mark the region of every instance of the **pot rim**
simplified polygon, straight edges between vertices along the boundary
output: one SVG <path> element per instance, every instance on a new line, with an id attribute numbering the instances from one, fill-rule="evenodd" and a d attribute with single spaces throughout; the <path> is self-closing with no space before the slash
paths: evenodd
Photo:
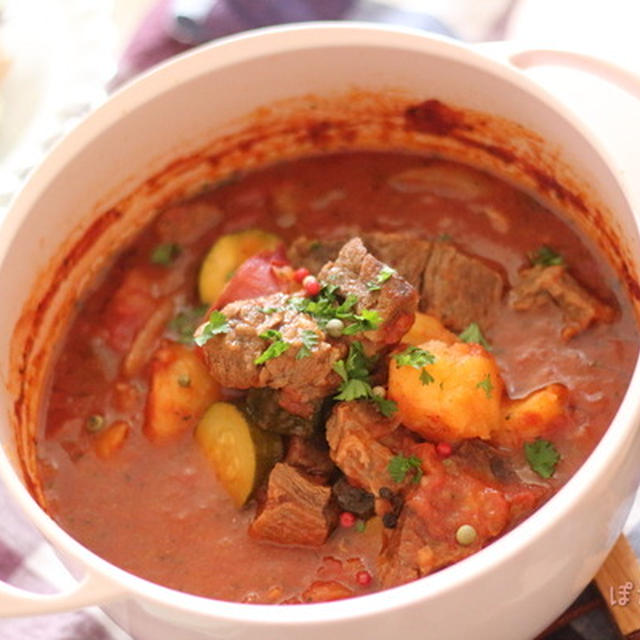
<path id="1" fill-rule="evenodd" d="M 475 554 L 434 574 L 410 583 L 375 593 L 339 601 L 282 607 L 222 601 L 180 592 L 151 582 L 117 567 L 92 552 L 66 533 L 35 501 L 22 483 L 4 450 L 0 458 L 0 475 L 21 508 L 54 546 L 123 589 L 125 594 L 134 593 L 154 603 L 188 612 L 230 621 L 241 620 L 246 623 L 297 625 L 352 620 L 408 606 L 441 596 L 496 570 L 553 527 L 555 522 L 567 516 L 599 482 L 615 471 L 616 458 L 630 441 L 640 417 L 640 395 L 630 391 L 640 386 L 640 368 L 637 362 L 627 391 L 609 427 L 592 453 L 564 487 L 545 504 L 514 529 Z M 284 53 L 303 48 L 364 46 L 403 49 L 416 53 L 448 58 L 470 67 L 480 69 L 524 91 L 550 108 L 584 138 L 610 169 L 615 166 L 604 150 L 562 104 L 523 73 L 469 45 L 413 28 L 354 22 L 314 22 L 262 28 L 227 37 L 185 53 L 147 72 L 115 92 L 111 98 L 92 113 L 58 144 L 31 177 L 13 203 L 1 226 L 0 243 L 0 262 L 36 197 L 55 179 L 58 169 L 124 114 L 143 105 L 150 97 L 203 74 L 270 53 Z M 629 201 L 619 179 L 612 169 L 616 185 Z"/>

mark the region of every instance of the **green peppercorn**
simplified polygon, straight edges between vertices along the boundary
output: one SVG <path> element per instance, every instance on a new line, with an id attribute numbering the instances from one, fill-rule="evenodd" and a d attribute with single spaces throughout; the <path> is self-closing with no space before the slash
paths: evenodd
<path id="1" fill-rule="evenodd" d="M 86 430 L 91 433 L 95 433 L 101 430 L 105 425 L 105 417 L 99 414 L 95 414 L 90 416 L 85 423 Z"/>
<path id="2" fill-rule="evenodd" d="M 474 527 L 468 524 L 464 524 L 459 527 L 456 532 L 456 539 L 458 543 L 464 546 L 468 546 L 472 544 L 476 541 L 477 537 L 477 533 Z"/>

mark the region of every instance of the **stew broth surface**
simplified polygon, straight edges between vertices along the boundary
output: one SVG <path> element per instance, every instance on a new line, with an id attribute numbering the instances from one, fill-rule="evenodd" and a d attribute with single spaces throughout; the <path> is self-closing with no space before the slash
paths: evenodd
<path id="1" fill-rule="evenodd" d="M 616 412 L 630 378 L 638 350 L 638 333 L 629 305 L 612 270 L 581 233 L 527 195 L 498 179 L 455 163 L 399 153 L 358 152 L 299 159 L 240 176 L 164 212 L 125 251 L 80 304 L 53 373 L 44 428 L 37 445 L 42 480 L 49 511 L 65 530 L 94 552 L 127 571 L 169 587 L 203 596 L 251 602 L 279 602 L 322 599 L 322 584 L 345 586 L 344 595 L 357 595 L 380 589 L 376 566 L 383 530 L 378 520 L 370 521 L 363 531 L 339 525 L 322 547 L 306 548 L 273 544 L 251 538 L 247 531 L 256 509 L 253 501 L 240 510 L 234 506 L 194 440 L 191 428 L 170 442 L 152 442 L 143 432 L 149 377 L 149 358 L 162 339 L 177 338 L 168 321 L 184 308 L 199 305 L 196 282 L 199 265 L 216 238 L 239 229 L 258 228 L 278 234 L 287 245 L 300 235 L 322 238 L 339 228 L 357 231 L 400 231 L 453 245 L 500 268 L 512 286 L 531 254 L 546 244 L 561 254 L 578 282 L 617 311 L 613 322 L 595 324 L 569 341 L 561 338 L 562 313 L 552 304 L 526 312 L 512 310 L 505 296 L 493 324 L 485 329 L 510 397 L 521 397 L 552 382 L 568 387 L 569 421 L 549 435 L 562 457 L 552 478 L 545 482 L 555 490 L 564 484 L 594 448 Z M 126 354 L 112 346 L 115 322 L 125 344 L 131 332 L 131 315 L 114 313 L 114 297 L 131 279 L 140 278 L 156 301 L 170 301 L 164 334 L 153 337 L 145 351 L 147 358 L 133 375 L 124 375 Z M 106 424 L 124 420 L 129 428 L 121 449 L 106 458 L 96 454 L 95 435 L 86 428 L 89 417 L 102 416 Z M 169 266 L 150 263 L 149 256 L 160 243 L 179 242 L 182 251 Z M 537 482 L 520 449 L 513 451 L 514 463 Z M 406 171 L 431 166 L 434 174 L 422 182 Z M 369 585 L 356 577 L 365 570 L 373 577 Z M 225 391 L 231 400 L 238 394 Z"/>

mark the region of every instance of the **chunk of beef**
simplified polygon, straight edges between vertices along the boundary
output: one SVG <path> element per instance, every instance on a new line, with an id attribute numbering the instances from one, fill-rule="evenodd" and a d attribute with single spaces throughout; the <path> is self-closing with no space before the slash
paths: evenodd
<path id="1" fill-rule="evenodd" d="M 405 499 L 405 504 L 396 527 L 386 539 L 379 557 L 379 573 L 383 587 L 395 586 L 425 575 L 456 562 L 479 549 L 502 532 L 507 527 L 510 517 L 510 506 L 502 491 L 471 476 L 453 461 L 445 466 L 435 453 L 435 449 L 430 443 L 416 446 L 415 452 L 422 460 L 425 471 L 417 487 L 409 491 Z M 456 531 L 463 524 L 472 525 L 476 532 L 477 538 L 469 545 L 462 545 L 456 541 Z"/>
<path id="2" fill-rule="evenodd" d="M 385 265 L 368 252 L 360 238 L 354 238 L 342 247 L 335 261 L 327 263 L 318 274 L 319 281 L 326 285 L 335 285 L 345 298 L 350 295 L 356 296 L 357 301 L 355 307 L 357 313 L 361 313 L 365 310 L 374 310 L 378 312 L 381 321 L 378 328 L 364 333 L 364 337 L 371 342 L 383 345 L 397 343 L 412 324 L 417 306 L 417 292 L 410 284 L 395 272 L 384 272 Z"/>
<path id="3" fill-rule="evenodd" d="M 317 274 L 326 263 L 336 259 L 342 246 L 352 238 L 354 234 L 345 232 L 345 233 L 340 232 L 331 236 L 320 239 L 303 236 L 298 237 L 287 249 L 287 256 L 292 265 L 296 267 L 305 267 L 313 274 Z"/>
<path id="4" fill-rule="evenodd" d="M 473 321 L 485 327 L 491 322 L 492 316 L 501 300 L 504 287 L 504 278 L 499 270 L 480 259 L 465 254 L 449 243 L 427 241 L 406 233 L 369 232 L 360 234 L 364 246 L 377 259 L 395 269 L 401 277 L 418 290 L 420 297 L 419 306 L 421 310 L 436 316 L 448 327 L 456 331 L 461 331 Z M 318 270 L 321 260 L 336 262 L 341 245 L 345 238 L 345 234 L 323 241 L 301 238 L 292 244 L 294 249 L 288 252 L 293 265 L 307 266 L 314 272 Z"/>
<path id="5" fill-rule="evenodd" d="M 311 481 L 291 466 L 284 463 L 278 463 L 271 472 L 269 477 L 265 501 L 260 507 L 249 529 L 250 534 L 255 538 L 283 544 L 289 544 L 309 546 L 319 546 L 323 544 L 335 526 L 337 519 L 337 512 L 331 500 L 331 489 Z"/>
<path id="6" fill-rule="evenodd" d="M 308 418 L 313 414 L 318 399 L 328 395 L 338 387 L 341 378 L 333 371 L 333 364 L 345 356 L 346 348 L 343 344 L 329 342 L 325 334 L 311 317 L 288 306 L 288 295 L 277 293 L 256 299 L 236 301 L 222 308 L 230 329 L 227 333 L 215 335 L 203 346 L 204 358 L 212 375 L 222 386 L 240 389 L 256 387 L 269 387 L 282 391 L 279 398 L 280 404 L 291 413 Z M 287 350 L 261 364 L 256 364 L 256 359 L 270 346 L 270 341 L 259 336 L 270 330 L 278 331 L 283 341 L 290 345 Z M 312 332 L 317 338 L 317 343 L 306 357 L 297 357 L 303 345 L 304 332 Z"/>
<path id="7" fill-rule="evenodd" d="M 415 288 L 420 291 L 424 272 L 434 243 L 421 239 L 409 234 L 384 232 L 371 232 L 363 235 L 363 241 L 368 250 L 379 260 L 392 267 Z"/>
<path id="8" fill-rule="evenodd" d="M 305 438 L 298 436 L 291 436 L 284 461 L 307 475 L 327 481 L 334 473 L 336 468 L 330 457 L 328 447 L 326 441 L 323 436 L 316 436 Z"/>
<path id="9" fill-rule="evenodd" d="M 396 419 L 383 418 L 373 406 L 366 402 L 341 402 L 335 406 L 326 426 L 326 436 L 329 444 L 331 458 L 343 472 L 352 485 L 363 489 L 375 495 L 379 494 L 380 489 L 392 483 L 388 470 L 388 465 L 394 455 L 390 449 L 378 442 L 377 438 L 395 429 L 398 423 Z"/>
<path id="10" fill-rule="evenodd" d="M 474 321 L 483 327 L 490 325 L 493 314 L 498 308 L 503 293 L 504 281 L 498 270 L 489 266 L 480 259 L 465 255 L 453 246 L 446 243 L 434 243 L 423 276 L 420 306 L 421 310 L 436 316 L 449 328 L 459 332 Z"/>
<path id="11" fill-rule="evenodd" d="M 521 311 L 539 308 L 551 303 L 557 305 L 562 312 L 564 323 L 561 336 L 567 340 L 588 328 L 594 322 L 611 322 L 615 314 L 612 308 L 599 301 L 578 284 L 562 265 L 545 266 L 537 265 L 520 271 L 520 280 L 510 293 L 509 302 L 514 309 Z"/>
<path id="12" fill-rule="evenodd" d="M 503 483 L 517 482 L 518 478 L 510 458 L 504 452 L 492 445 L 477 438 L 464 440 L 454 454 L 454 458 L 468 473 L 481 480 L 490 484 L 498 482 Z"/>

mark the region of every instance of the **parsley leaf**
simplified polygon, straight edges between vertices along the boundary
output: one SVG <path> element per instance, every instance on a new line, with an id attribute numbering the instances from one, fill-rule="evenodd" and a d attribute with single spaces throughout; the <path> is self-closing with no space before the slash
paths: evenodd
<path id="1" fill-rule="evenodd" d="M 398 367 L 405 366 L 410 366 L 417 369 L 421 369 L 419 379 L 424 386 L 434 382 L 434 377 L 426 370 L 425 365 L 435 363 L 435 357 L 432 353 L 416 346 L 410 345 L 403 351 L 392 356 Z"/>
<path id="2" fill-rule="evenodd" d="M 378 273 L 375 280 L 368 283 L 367 287 L 369 291 L 376 291 L 381 289 L 381 285 L 388 281 L 395 273 L 396 275 L 396 270 L 392 268 L 387 265 L 383 265 L 383 266 Z"/>
<path id="3" fill-rule="evenodd" d="M 314 331 L 310 330 L 303 330 L 301 337 L 303 343 L 301 347 L 296 355 L 297 360 L 310 356 L 313 349 L 318 343 L 318 335 Z"/>
<path id="4" fill-rule="evenodd" d="M 341 360 L 334 363 L 333 368 L 343 380 L 334 399 L 347 401 L 359 399 L 365 399 L 373 403 L 385 417 L 389 417 L 398 410 L 396 403 L 374 393 L 369 378 L 369 372 L 376 362 L 377 358 L 366 356 L 361 342 L 355 340 L 350 346 L 346 360 Z"/>
<path id="5" fill-rule="evenodd" d="M 393 481 L 397 483 L 403 482 L 407 474 L 411 471 L 413 471 L 413 477 L 412 482 L 417 484 L 423 476 L 422 464 L 420 457 L 414 456 L 406 457 L 402 455 L 396 455 L 388 462 L 387 470 Z"/>
<path id="6" fill-rule="evenodd" d="M 361 314 L 357 315 L 353 315 L 355 322 L 343 329 L 343 335 L 353 335 L 362 332 L 377 329 L 381 322 L 381 318 L 379 314 L 376 310 L 363 309 Z"/>
<path id="7" fill-rule="evenodd" d="M 433 376 L 428 372 L 426 368 L 423 368 L 420 374 L 419 378 L 421 382 L 423 385 L 427 385 L 434 382 L 435 380 Z"/>
<path id="8" fill-rule="evenodd" d="M 270 328 L 259 335 L 260 338 L 271 341 L 270 345 L 254 360 L 254 364 L 259 365 L 263 364 L 268 361 L 281 355 L 289 349 L 291 345 L 283 340 L 280 332 Z"/>
<path id="9" fill-rule="evenodd" d="M 168 328 L 172 333 L 176 335 L 178 341 L 184 344 L 193 344 L 194 340 L 194 333 L 201 321 L 202 317 L 208 308 L 207 304 L 195 307 L 190 307 L 182 310 L 168 323 Z"/>
<path id="10" fill-rule="evenodd" d="M 530 257 L 531 263 L 534 265 L 540 265 L 545 267 L 557 265 L 566 265 L 565 261 L 562 255 L 547 245 L 543 245 L 536 250 Z"/>
<path id="11" fill-rule="evenodd" d="M 381 396 L 376 395 L 375 393 L 370 393 L 369 400 L 373 402 L 376 406 L 380 413 L 385 417 L 390 417 L 396 413 L 398 409 L 397 403 L 394 401 Z"/>
<path id="12" fill-rule="evenodd" d="M 472 321 L 459 335 L 459 339 L 466 343 L 475 343 L 479 344 L 489 351 L 491 351 L 492 347 L 483 335 L 478 324 Z"/>
<path id="13" fill-rule="evenodd" d="M 194 342 L 201 347 L 215 335 L 226 333 L 228 333 L 230 330 L 226 316 L 221 312 L 216 310 L 211 313 L 206 323 L 200 327 L 202 328 L 197 335 L 194 335 Z"/>
<path id="14" fill-rule="evenodd" d="M 405 366 L 410 366 L 414 368 L 419 369 L 428 364 L 431 364 L 435 362 L 435 356 L 428 351 L 416 346 L 410 345 L 404 351 L 397 353 L 392 356 L 396 362 L 398 367 Z"/>
<path id="15" fill-rule="evenodd" d="M 360 314 L 354 313 L 354 308 L 358 301 L 357 295 L 350 294 L 341 302 L 337 295 L 338 287 L 330 284 L 324 286 L 316 296 L 304 298 L 296 297 L 290 299 L 289 304 L 298 311 L 306 313 L 313 317 L 320 327 L 324 328 L 331 319 L 339 319 L 346 323 L 350 323 L 343 331 L 343 335 L 353 335 L 360 332 L 378 329 L 382 319 L 376 310 L 364 309 Z"/>
<path id="16" fill-rule="evenodd" d="M 480 388 L 484 390 L 487 399 L 490 399 L 492 397 L 492 393 L 494 386 L 492 383 L 490 374 L 488 373 L 481 381 L 476 384 L 476 388 Z"/>
<path id="17" fill-rule="evenodd" d="M 524 451 L 526 459 L 531 469 L 544 478 L 549 478 L 554 475 L 556 466 L 561 457 L 555 446 L 551 441 L 541 438 L 537 438 L 534 442 L 524 443 Z"/>
<path id="18" fill-rule="evenodd" d="M 338 400 L 350 401 L 363 398 L 369 398 L 371 394 L 371 387 L 369 383 L 365 381 L 355 378 L 346 380 L 341 384 L 339 393 L 334 398 Z"/>
<path id="19" fill-rule="evenodd" d="M 178 244 L 172 243 L 158 245 L 154 248 L 150 256 L 151 263 L 163 266 L 169 266 L 181 252 L 181 248 Z"/>

